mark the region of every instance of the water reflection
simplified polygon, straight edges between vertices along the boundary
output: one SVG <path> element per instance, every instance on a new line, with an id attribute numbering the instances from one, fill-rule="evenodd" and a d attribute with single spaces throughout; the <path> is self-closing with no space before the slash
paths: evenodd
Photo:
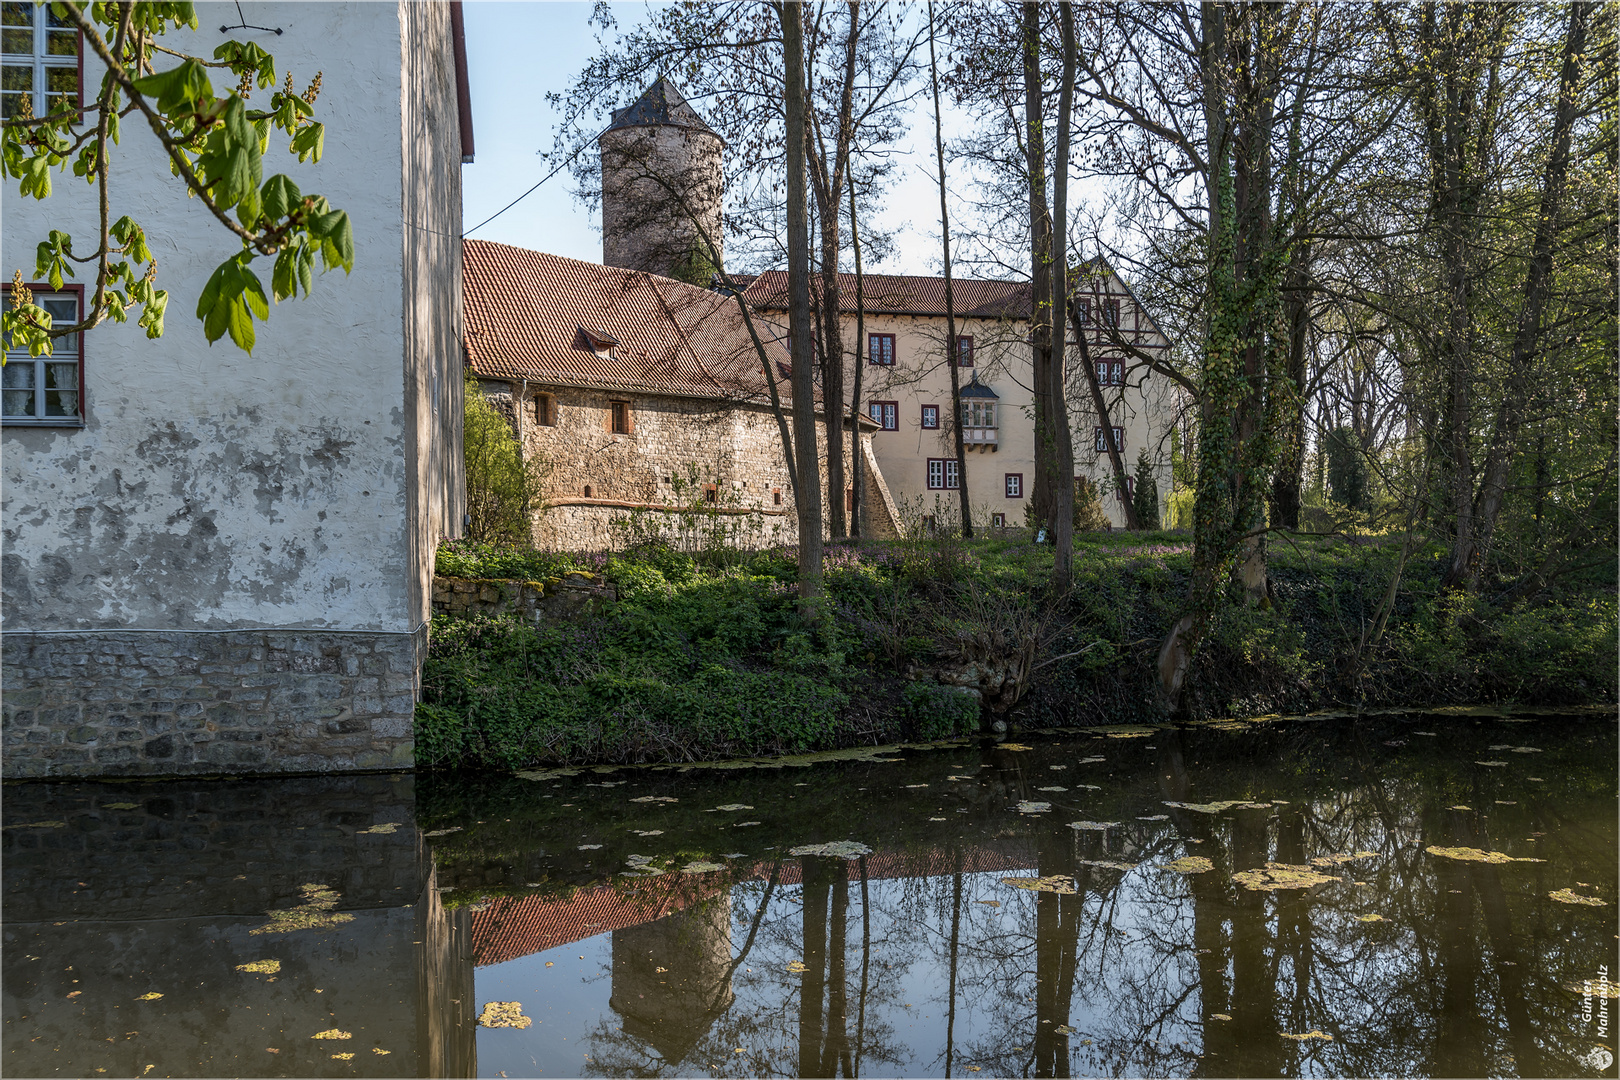
<path id="1" fill-rule="evenodd" d="M 1597 1075 L 1593 1050 L 1616 1040 L 1583 1014 L 1578 984 L 1616 963 L 1616 825 L 1613 718 L 1407 717 L 1031 738 L 1028 750 L 956 745 L 807 769 L 589 772 L 524 779 L 411 778 L 7 787 L 5 794 L 4 1054 L 9 1073 L 296 1075 L 1020 1075 Z M 307 884 L 334 890 L 343 922 L 265 935 L 270 911 L 296 908 Z M 1293 867 L 1329 877 L 1310 889 L 1249 890 L 1231 875 Z M 531 1028 L 475 1029 L 480 1005 L 520 1000 Z M 1429 846 L 1491 850 L 1534 861 L 1498 865 L 1435 857 Z M 858 840 L 848 852 L 790 856 L 793 845 Z M 1603 904 L 1568 906 L 1548 894 L 1568 887 Z M 1166 869 L 1186 855 L 1210 860 L 1205 873 Z M 1003 880 L 1037 878 L 1048 890 L 1015 889 Z M 275 974 L 237 969 L 269 958 Z"/>

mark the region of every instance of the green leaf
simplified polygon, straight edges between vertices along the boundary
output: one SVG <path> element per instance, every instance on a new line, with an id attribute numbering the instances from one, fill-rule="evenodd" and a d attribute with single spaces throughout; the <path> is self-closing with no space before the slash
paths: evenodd
<path id="1" fill-rule="evenodd" d="M 238 218 L 242 225 L 249 229 L 254 228 L 261 214 L 260 194 L 258 188 L 248 184 L 237 206 L 236 210 Z"/>
<path id="2" fill-rule="evenodd" d="M 296 184 L 283 174 L 272 175 L 265 183 L 261 193 L 262 212 L 270 222 L 275 223 L 285 217 L 301 202 L 302 196 Z"/>
<path id="3" fill-rule="evenodd" d="M 192 111 L 199 103 L 211 101 L 214 97 L 206 68 L 198 61 L 187 59 L 174 68 L 159 72 L 133 81 L 134 88 L 144 95 L 155 98 L 158 111 L 166 113 Z"/>

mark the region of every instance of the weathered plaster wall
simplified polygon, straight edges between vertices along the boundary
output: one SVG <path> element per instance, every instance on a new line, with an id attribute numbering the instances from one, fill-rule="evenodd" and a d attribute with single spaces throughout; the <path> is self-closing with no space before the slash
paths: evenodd
<path id="1" fill-rule="evenodd" d="M 409 508 L 410 594 L 408 609 L 413 625 L 428 618 L 434 553 L 441 537 L 458 536 L 466 509 L 462 455 L 461 260 L 461 150 L 448 5 L 405 2 L 399 4 L 401 22 L 402 106 L 403 261 L 408 285 L 403 291 L 405 348 L 404 405 Z"/>
<path id="2" fill-rule="evenodd" d="M 85 335 L 86 419 L 84 428 L 5 428 L 3 435 L 3 601 L 6 632 L 139 626 L 171 629 L 285 626 L 403 630 L 410 629 L 406 427 L 400 376 L 404 352 L 401 193 L 400 26 L 394 5 L 258 3 L 243 6 L 248 22 L 284 29 L 283 36 L 245 29 L 235 33 L 270 50 L 301 85 L 323 71 L 318 115 L 328 123 L 324 159 L 316 167 L 301 166 L 274 138 L 265 171 L 286 171 L 305 190 L 324 194 L 354 218 L 355 271 L 319 275 L 314 296 L 274 306 L 251 357 L 224 340 L 209 347 L 192 312 L 207 275 L 240 244 L 171 178 L 159 144 L 138 125 L 128 127 L 118 154 L 113 206 L 144 224 L 171 299 L 165 336 L 150 342 L 134 323 L 105 325 Z M 32 246 L 51 228 L 65 229 L 90 248 L 96 212 L 93 190 L 64 178 L 44 203 L 7 194 L 3 227 L 5 266 L 32 265 Z M 202 4 L 199 31 L 171 34 L 173 46 L 209 56 L 222 37 L 217 27 L 240 22 L 234 4 Z M 271 261 L 260 258 L 253 267 L 266 277 Z"/>
<path id="3" fill-rule="evenodd" d="M 274 306 L 250 357 L 224 339 L 210 347 L 191 311 L 208 275 L 238 244 L 171 179 L 161 148 L 139 125 L 128 128 L 118 153 L 112 205 L 143 223 L 171 300 L 165 336 L 149 342 L 135 324 L 107 324 L 85 334 L 85 426 L 4 429 L 0 521 L 0 606 L 5 634 L 8 740 L 15 691 L 40 691 L 53 700 L 34 715 L 29 734 L 65 751 L 39 758 L 8 751 L 5 771 L 165 771 L 183 761 L 146 750 L 156 733 L 126 722 L 123 705 L 151 685 L 83 665 L 107 643 L 136 645 L 92 631 L 152 630 L 135 653 L 163 659 L 164 693 L 199 694 L 263 688 L 220 686 L 203 666 L 224 631 L 328 630 L 377 652 L 414 654 L 427 612 L 433 543 L 458 518 L 459 376 L 459 187 L 454 92 L 446 14 L 441 5 L 244 3 L 244 21 L 284 31 L 233 31 L 271 51 L 300 87 L 322 72 L 317 114 L 327 126 L 323 161 L 301 167 L 276 135 L 264 163 L 350 212 L 357 246 L 354 271 L 318 275 L 314 295 Z M 326 685 L 294 669 L 273 694 L 256 729 L 263 756 L 234 758 L 231 768 L 364 767 L 346 741 L 376 738 L 363 752 L 396 764 L 410 762 L 409 701 L 366 717 L 347 703 L 366 694 L 344 688 L 335 702 L 298 697 Z M 91 246 L 96 210 L 91 189 L 63 180 L 44 204 L 7 195 L 1 235 L 6 266 L 32 266 L 32 245 L 54 227 Z M 222 38 L 218 28 L 243 21 L 234 4 L 201 4 L 198 31 L 171 34 L 167 44 L 208 57 Z M 62 740 L 93 729 L 91 752 L 75 760 Z M 326 752 L 318 747 L 331 723 L 352 725 Z M 371 728 L 379 715 L 404 732 L 382 735 Z M 218 768 L 212 752 L 194 754 L 191 766 Z M 263 279 L 272 261 L 253 264 Z"/>

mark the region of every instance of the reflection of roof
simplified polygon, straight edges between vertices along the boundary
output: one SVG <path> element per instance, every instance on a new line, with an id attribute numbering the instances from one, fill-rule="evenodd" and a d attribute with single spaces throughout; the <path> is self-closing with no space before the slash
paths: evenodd
<path id="1" fill-rule="evenodd" d="M 862 290 L 866 312 L 942 316 L 945 312 L 944 278 L 929 276 L 863 274 Z M 1028 319 L 1030 305 L 1030 285 L 1025 282 L 952 278 L 953 313 L 959 318 Z M 760 274 L 748 288 L 745 296 L 757 308 L 786 309 L 789 296 L 786 271 L 774 270 Z M 853 273 L 839 273 L 840 310 L 853 314 L 856 307 L 856 279 Z"/>
<path id="2" fill-rule="evenodd" d="M 766 399 L 766 389 L 755 349 L 733 299 L 666 278 L 479 240 L 464 240 L 463 278 L 465 343 L 468 364 L 475 374 L 491 379 L 525 379 L 549 383 L 709 398 Z M 780 344 L 766 340 L 767 354 L 782 362 L 789 358 Z"/>
<path id="3" fill-rule="evenodd" d="M 634 883 L 634 887 L 610 886 L 582 889 L 569 898 L 504 897 L 491 901 L 486 909 L 472 912 L 471 933 L 476 966 L 495 964 L 601 934 L 649 922 L 684 909 L 696 899 L 714 890 L 691 887 L 693 882 L 676 874 Z"/>
<path id="4" fill-rule="evenodd" d="M 668 79 L 660 77 L 646 89 L 636 101 L 629 106 L 613 111 L 611 124 L 603 133 L 635 126 L 678 126 L 715 134 Z"/>
<path id="5" fill-rule="evenodd" d="M 700 898 L 714 894 L 720 875 L 666 875 L 582 889 L 567 899 L 534 897 L 503 897 L 492 900 L 487 908 L 472 913 L 471 932 L 475 963 L 479 966 L 500 963 L 594 936 L 643 924 L 682 910 Z M 955 873 L 978 873 L 1028 870 L 1036 864 L 1032 853 L 972 847 L 958 852 L 938 848 L 919 852 L 876 852 L 866 857 L 867 878 L 873 880 L 934 877 Z M 780 884 L 802 883 L 802 865 L 798 859 L 784 859 L 777 872 Z M 827 859 L 828 864 L 842 861 L 849 881 L 860 880 L 860 861 Z M 774 864 L 760 861 L 752 869 L 753 878 L 768 879 Z"/>

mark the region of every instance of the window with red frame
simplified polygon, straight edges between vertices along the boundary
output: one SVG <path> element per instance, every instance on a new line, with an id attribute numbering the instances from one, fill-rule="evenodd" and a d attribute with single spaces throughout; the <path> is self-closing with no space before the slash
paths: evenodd
<path id="1" fill-rule="evenodd" d="M 1105 429 L 1099 426 L 1094 428 L 1094 440 L 1096 454 L 1106 454 L 1109 450 L 1104 433 Z M 1123 427 L 1112 427 L 1112 432 L 1115 445 L 1121 454 L 1124 450 Z"/>
<path id="2" fill-rule="evenodd" d="M 54 339 L 52 355 L 35 358 L 8 338 L 4 341 L 5 362 L 0 374 L 1 393 L 0 420 L 9 425 L 77 425 L 82 423 L 83 359 L 83 333 L 77 333 Z M 53 325 L 70 325 L 81 320 L 82 289 L 75 285 L 56 292 L 43 285 L 32 293 L 33 303 L 50 314 Z M 6 306 L 10 307 L 12 291 L 8 285 L 4 290 Z"/>
<path id="3" fill-rule="evenodd" d="M 1104 321 L 1108 327 L 1115 329 L 1119 328 L 1121 319 L 1121 305 L 1118 299 L 1108 299 L 1102 303 L 1102 314 Z"/>
<path id="4" fill-rule="evenodd" d="M 889 334 L 874 333 L 869 335 L 868 354 L 870 365 L 891 366 L 895 363 L 895 335 Z"/>
<path id="5" fill-rule="evenodd" d="M 869 405 L 869 416 L 879 424 L 882 430 L 889 431 L 898 431 L 898 401 L 871 401 Z"/>
<path id="6" fill-rule="evenodd" d="M 974 357 L 973 344 L 974 340 L 972 336 L 958 335 L 956 339 L 956 351 L 957 367 L 966 368 L 974 367 Z"/>
<path id="7" fill-rule="evenodd" d="M 957 490 L 960 486 L 959 462 L 954 459 L 930 458 L 927 462 L 926 482 L 928 490 Z"/>
<path id="8" fill-rule="evenodd" d="M 1124 370 L 1125 366 L 1123 360 L 1098 360 L 1094 362 L 1100 386 L 1123 386 L 1125 382 Z"/>
<path id="9" fill-rule="evenodd" d="M 1023 477 L 1021 473 L 1007 473 L 1004 478 L 1005 497 L 1011 499 L 1021 499 L 1023 495 Z"/>
<path id="10" fill-rule="evenodd" d="M 928 404 L 921 406 L 921 428 L 928 430 L 936 430 L 940 427 L 939 420 L 940 410 L 938 405 Z"/>

